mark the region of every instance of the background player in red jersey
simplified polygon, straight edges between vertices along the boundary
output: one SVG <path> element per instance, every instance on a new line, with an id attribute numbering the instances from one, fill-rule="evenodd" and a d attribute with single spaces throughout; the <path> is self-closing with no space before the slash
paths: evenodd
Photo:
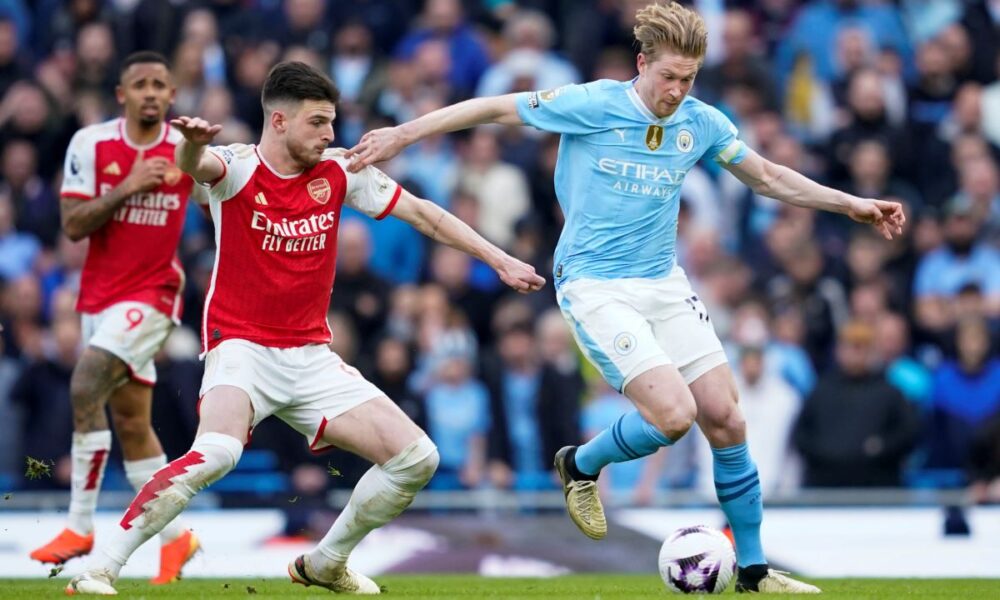
<path id="1" fill-rule="evenodd" d="M 87 345 L 71 376 L 71 388 L 74 418 L 71 499 L 67 527 L 50 542 L 32 552 L 30 557 L 46 563 L 61 563 L 90 552 L 94 543 L 93 516 L 112 440 L 105 409 L 110 406 L 112 421 L 124 454 L 126 476 L 138 490 L 167 460 L 151 424 L 152 386 L 156 376 L 153 358 L 180 317 L 184 275 L 175 255 L 194 182 L 173 163 L 174 146 L 183 138 L 164 121 L 175 94 L 167 59 L 153 52 L 138 52 L 125 59 L 116 93 L 125 116 L 84 128 L 75 134 L 67 151 L 61 199 L 62 226 L 67 236 L 74 241 L 89 237 L 89 248 L 81 279 L 77 309 L 82 315 L 82 326 Z M 160 571 L 153 583 L 161 584 L 175 581 L 184 565 L 198 549 L 198 539 L 176 521 L 163 527 Z"/>
<path id="2" fill-rule="evenodd" d="M 325 318 L 334 279 L 337 228 L 344 203 L 377 219 L 393 214 L 433 239 L 478 257 L 494 268 L 506 284 L 522 293 L 539 289 L 545 282 L 531 267 L 507 255 L 436 204 L 413 197 L 374 166 L 349 174 L 342 150 L 330 150 L 338 91 L 327 77 L 307 65 L 295 62 L 278 64 L 269 74 L 262 93 L 265 127 L 259 146 L 206 147 L 222 128 L 197 118 L 180 117 L 172 122 L 187 138 L 177 148 L 177 163 L 198 181 L 211 184 L 210 201 L 218 249 L 204 314 L 203 339 L 206 361 L 198 435 L 190 451 L 151 477 L 127 510 L 114 539 L 83 573 L 70 582 L 67 593 L 109 594 L 128 556 L 185 508 L 194 494 L 226 474 L 237 462 L 254 426 L 273 413 L 305 436 L 314 451 L 336 445 L 376 463 L 359 481 L 346 508 L 314 551 L 296 558 L 287 567 L 293 582 L 324 587 L 338 592 L 379 594 L 378 585 L 346 567 L 348 556 L 363 537 L 401 513 L 435 472 L 439 457 L 434 443 L 389 398 L 328 348 L 331 334 Z"/>

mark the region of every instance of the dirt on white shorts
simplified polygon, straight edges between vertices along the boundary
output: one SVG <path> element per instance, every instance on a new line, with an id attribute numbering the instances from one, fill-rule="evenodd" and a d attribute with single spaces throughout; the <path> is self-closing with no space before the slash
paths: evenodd
<path id="1" fill-rule="evenodd" d="M 580 347 L 592 363 L 599 368 L 608 384 L 620 391 L 636 376 L 657 366 L 675 364 L 688 385 L 710 369 L 727 362 L 722 346 L 714 330 L 704 304 L 692 289 L 682 268 L 676 265 L 668 277 L 657 279 L 624 278 L 611 280 L 577 279 L 562 285 L 557 293 L 560 309 L 570 325 Z"/>
<path id="2" fill-rule="evenodd" d="M 249 395 L 254 411 L 252 428 L 269 416 L 274 415 L 304 435 L 308 441 L 310 450 L 319 451 L 330 446 L 321 439 L 328 422 L 354 407 L 384 394 L 379 388 L 365 379 L 358 370 L 347 364 L 326 345 L 317 344 L 291 348 L 270 348 L 246 340 L 225 340 L 205 356 L 205 371 L 200 393 L 203 398 L 212 388 L 223 385 L 237 387 Z"/>
<path id="3" fill-rule="evenodd" d="M 106 350 L 122 360 L 128 366 L 132 380 L 152 386 L 156 380 L 156 372 L 153 358 L 165 342 L 173 328 L 174 324 L 169 317 L 147 304 L 136 302 L 122 302 L 113 305 L 96 314 L 81 314 L 82 335 L 86 344 Z"/>

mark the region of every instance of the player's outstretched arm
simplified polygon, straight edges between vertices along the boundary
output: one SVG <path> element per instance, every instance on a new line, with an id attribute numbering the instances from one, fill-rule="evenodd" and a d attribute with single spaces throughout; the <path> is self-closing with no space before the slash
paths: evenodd
<path id="1" fill-rule="evenodd" d="M 215 181 L 225 174 L 225 169 L 221 161 L 215 157 L 209 156 L 205 149 L 222 129 L 221 125 L 213 125 L 201 118 L 181 116 L 169 122 L 185 137 L 177 145 L 175 149 L 175 162 L 180 169 L 190 175 L 196 181 L 200 183 Z"/>
<path id="2" fill-rule="evenodd" d="M 533 267 L 509 255 L 483 238 L 470 227 L 453 215 L 432 202 L 418 198 L 403 189 L 400 197 L 390 214 L 409 223 L 419 231 L 433 240 L 455 248 L 482 260 L 496 271 L 503 282 L 516 291 L 524 293 L 540 290 L 544 285 L 546 280 L 537 274 Z"/>
<path id="3" fill-rule="evenodd" d="M 132 194 L 150 191 L 162 184 L 167 171 L 170 165 L 168 160 L 162 157 L 145 158 L 144 153 L 140 149 L 127 177 L 105 194 L 91 200 L 84 201 L 78 198 L 63 196 L 60 200 L 60 212 L 63 231 L 71 241 L 77 241 L 86 237 L 104 225 Z"/>
<path id="4" fill-rule="evenodd" d="M 737 164 L 724 164 L 726 168 L 757 193 L 797 206 L 817 209 L 844 214 L 856 221 L 871 224 L 887 239 L 900 234 L 906 219 L 900 203 L 854 196 L 822 185 L 790 168 L 768 161 L 749 148 L 743 160 Z"/>
<path id="5" fill-rule="evenodd" d="M 471 99 L 433 111 L 414 120 L 395 127 L 378 129 L 366 133 L 359 142 L 344 155 L 351 160 L 348 171 L 357 172 L 369 165 L 389 159 L 397 155 L 405 147 L 429 136 L 465 129 L 483 124 L 492 123 L 515 125 L 524 124 L 518 114 L 514 94 Z"/>

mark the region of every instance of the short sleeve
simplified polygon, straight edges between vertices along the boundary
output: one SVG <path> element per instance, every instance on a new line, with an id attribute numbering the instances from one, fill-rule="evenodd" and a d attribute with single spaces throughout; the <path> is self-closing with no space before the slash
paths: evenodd
<path id="1" fill-rule="evenodd" d="M 206 149 L 208 154 L 219 160 L 223 167 L 223 174 L 215 180 L 206 183 L 210 198 L 220 201 L 225 201 L 231 199 L 246 185 L 259 163 L 256 157 L 253 147 L 245 144 L 234 144 L 227 146 L 212 146 Z"/>
<path id="2" fill-rule="evenodd" d="M 603 98 L 597 81 L 586 84 L 572 84 L 549 90 L 518 93 L 515 97 L 517 112 L 523 122 L 540 130 L 555 133 L 581 135 L 604 130 L 608 127 L 601 122 L 603 114 Z"/>
<path id="3" fill-rule="evenodd" d="M 348 163 L 340 149 L 331 149 L 328 156 L 340 166 L 346 178 L 345 204 L 377 220 L 383 219 L 391 213 L 402 192 L 401 186 L 378 168 L 371 166 L 366 167 L 357 173 L 352 173 L 347 169 Z"/>
<path id="4" fill-rule="evenodd" d="M 738 137 L 738 130 L 731 120 L 720 111 L 712 107 L 708 107 L 707 113 L 708 119 L 707 127 L 710 141 L 710 145 L 706 155 L 722 165 L 739 164 L 745 158 L 747 150 L 746 146 Z"/>
<path id="5" fill-rule="evenodd" d="M 93 199 L 96 195 L 95 154 L 94 144 L 88 142 L 86 133 L 82 129 L 72 137 L 65 157 L 63 182 L 60 194 L 65 197 L 84 199 Z"/>
<path id="6" fill-rule="evenodd" d="M 194 181 L 190 195 L 190 200 L 200 206 L 206 206 L 209 202 L 210 192 L 208 184 L 205 184 Z"/>

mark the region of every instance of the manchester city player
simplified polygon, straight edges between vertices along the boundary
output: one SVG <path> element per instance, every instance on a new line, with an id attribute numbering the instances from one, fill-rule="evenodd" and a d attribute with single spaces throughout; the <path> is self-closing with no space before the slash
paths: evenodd
<path id="1" fill-rule="evenodd" d="M 582 349 L 611 385 L 625 394 L 637 407 L 588 443 L 558 451 L 554 464 L 562 479 L 569 514 L 578 527 L 592 539 L 605 537 L 607 525 L 595 482 L 604 465 L 643 457 L 680 439 L 696 420 L 712 446 L 716 492 L 735 536 L 739 569 L 738 592 L 817 593 L 821 590 L 769 568 L 761 543 L 762 502 L 757 470 L 746 445 L 745 427 L 732 374 L 704 307 L 674 259 L 680 190 L 685 174 L 704 156 L 709 156 L 758 193 L 798 206 L 842 213 L 859 222 L 873 224 L 887 239 L 901 233 L 905 218 L 898 203 L 856 197 L 823 186 L 786 167 L 769 162 L 743 144 L 734 125 L 718 110 L 688 95 L 705 55 L 707 33 L 699 14 L 673 2 L 651 4 L 638 11 L 634 33 L 642 48 L 637 58 L 638 77 L 628 82 L 603 80 L 545 91 L 474 99 L 441 109 L 408 123 L 368 133 L 350 153 L 354 170 L 395 156 L 402 148 L 426 137 L 487 123 L 524 124 L 561 135 L 554 185 L 566 220 L 555 254 L 554 271 L 558 302 Z"/>

